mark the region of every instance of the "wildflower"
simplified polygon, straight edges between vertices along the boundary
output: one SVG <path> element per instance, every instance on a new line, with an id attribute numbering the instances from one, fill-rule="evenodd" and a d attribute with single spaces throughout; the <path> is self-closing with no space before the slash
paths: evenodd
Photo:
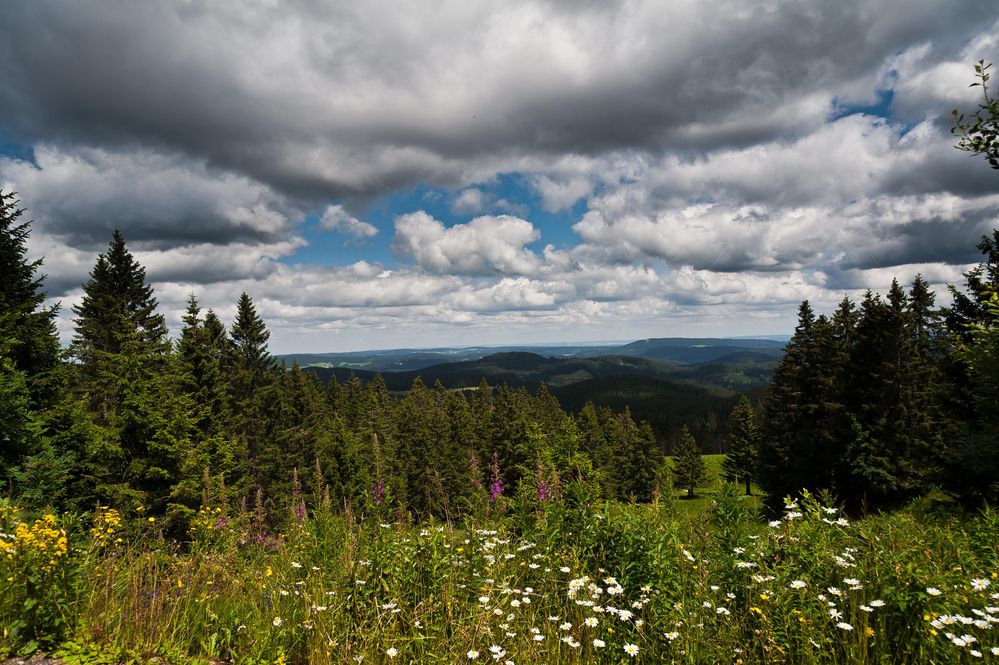
<path id="1" fill-rule="evenodd" d="M 637 645 L 630 643 L 624 645 L 623 649 L 625 653 L 632 657 L 636 656 L 639 652 L 639 649 Z"/>
<path id="2" fill-rule="evenodd" d="M 801 589 L 807 586 L 806 582 L 799 580 L 795 580 L 790 583 L 789 587 L 792 589 Z"/>
<path id="3" fill-rule="evenodd" d="M 926 589 L 926 593 L 931 596 L 937 596 L 941 595 L 942 592 L 938 589 L 933 587 L 927 587 Z"/>
<path id="4" fill-rule="evenodd" d="M 883 600 L 879 599 L 876 599 L 869 602 L 869 605 L 874 608 L 882 607 L 886 604 Z"/>
<path id="5" fill-rule="evenodd" d="M 675 631 L 665 633 L 665 637 L 671 642 L 679 637 L 679 633 Z"/>
<path id="6" fill-rule="evenodd" d="M 154 517 L 149 517 L 148 520 L 149 523 L 154 523 L 156 520 L 156 518 Z"/>
<path id="7" fill-rule="evenodd" d="M 560 625 L 560 629 L 564 631 L 566 631 L 571 630 L 572 626 L 573 625 L 569 622 L 565 622 Z"/>
<path id="8" fill-rule="evenodd" d="M 391 647 L 390 648 L 386 650 L 386 654 L 390 659 L 394 659 L 398 654 L 397 648 Z"/>
<path id="9" fill-rule="evenodd" d="M 470 660 L 474 660 L 478 658 L 479 654 L 480 653 L 476 650 L 472 649 L 466 653 L 466 655 Z"/>
<path id="10" fill-rule="evenodd" d="M 977 591 L 982 591 L 988 588 L 991 584 L 990 580 L 986 579 L 976 579 L 971 579 L 971 584 L 973 589 Z"/>
<path id="11" fill-rule="evenodd" d="M 595 648 L 602 648 L 606 646 L 606 644 L 603 640 L 599 639 L 593 639 L 592 643 Z M 994 652 L 998 650 L 999 650 L 999 648 L 993 650 Z"/>
<path id="12" fill-rule="evenodd" d="M 278 627 L 282 624 L 283 620 L 280 616 L 275 616 L 273 620 L 272 619 L 272 624 L 274 627 Z"/>
<path id="13" fill-rule="evenodd" d="M 291 564 L 292 568 L 298 569 L 302 568 L 302 564 L 298 562 L 292 561 Z"/>
<path id="14" fill-rule="evenodd" d="M 588 617 L 583 623 L 588 627 L 596 627 L 600 621 L 595 617 Z"/>
<path id="15" fill-rule="evenodd" d="M 845 631 L 851 631 L 853 630 L 853 626 L 851 624 L 844 622 L 840 622 L 836 624 L 836 628 L 837 627 Z"/>

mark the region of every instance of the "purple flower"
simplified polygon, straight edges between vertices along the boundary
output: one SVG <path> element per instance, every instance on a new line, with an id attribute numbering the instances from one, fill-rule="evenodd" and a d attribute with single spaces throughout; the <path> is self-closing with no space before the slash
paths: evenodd
<path id="1" fill-rule="evenodd" d="M 537 489 L 538 491 L 538 501 L 543 502 L 552 499 L 552 492 L 551 488 L 546 481 L 543 480 L 539 482 Z"/>
<path id="2" fill-rule="evenodd" d="M 376 483 L 372 491 L 372 496 L 375 503 L 379 505 L 383 503 L 385 495 L 384 483 L 380 480 L 376 482 Z"/>
<path id="3" fill-rule="evenodd" d="M 494 504 L 503 493 L 503 483 L 501 479 L 497 478 L 491 483 L 489 490 L 491 500 Z"/>

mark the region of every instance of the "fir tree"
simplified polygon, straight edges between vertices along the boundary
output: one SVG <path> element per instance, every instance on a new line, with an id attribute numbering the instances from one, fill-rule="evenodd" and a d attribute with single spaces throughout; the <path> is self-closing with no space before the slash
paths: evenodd
<path id="1" fill-rule="evenodd" d="M 735 483 L 744 483 L 746 496 L 751 494 L 751 485 L 755 472 L 757 456 L 757 448 L 759 444 L 759 431 L 752 407 L 747 397 L 743 395 L 738 403 L 731 413 L 728 422 L 728 450 L 722 467 L 727 481 Z"/>
<path id="2" fill-rule="evenodd" d="M 687 498 L 694 498 L 694 488 L 706 478 L 706 467 L 697 444 L 688 427 L 684 425 L 681 430 L 680 438 L 674 456 L 674 481 L 676 486 L 687 490 Z"/>
<path id="3" fill-rule="evenodd" d="M 120 401 L 120 376 L 116 369 L 116 361 L 126 349 L 151 362 L 157 362 L 167 349 L 165 318 L 156 312 L 157 303 L 151 287 L 146 283 L 146 273 L 127 249 L 121 233 L 115 230 L 106 253 L 100 254 L 87 282 L 83 285 L 84 295 L 80 304 L 73 309 L 77 317 L 72 352 L 79 361 L 83 387 L 90 393 L 92 405 L 102 423 L 107 423 Z"/>
<path id="4" fill-rule="evenodd" d="M 4 275 L 0 282 L 0 478 L 11 479 L 20 465 L 43 448 L 43 411 L 51 407 L 58 396 L 58 385 L 53 375 L 59 366 L 60 352 L 54 326 L 55 309 L 42 307 L 45 296 L 42 290 L 42 277 L 37 274 L 41 264 L 40 260 L 28 261 L 26 245 L 30 230 L 28 222 L 18 222 L 24 211 L 18 208 L 15 194 L 0 192 L 0 275 Z"/>
<path id="5" fill-rule="evenodd" d="M 48 408 L 57 399 L 60 388 L 57 377 L 52 375 L 60 367 L 61 351 L 55 328 L 56 307 L 42 307 L 46 295 L 42 289 L 43 276 L 39 274 L 42 260 L 27 261 L 27 241 L 30 234 L 30 223 L 19 221 L 24 211 L 19 208 L 15 194 L 0 191 L 0 273 L 3 277 L 0 281 L 0 338 L 8 339 L 8 345 L 3 354 L 13 362 L 12 369 L 23 373 L 30 406 L 34 411 Z"/>

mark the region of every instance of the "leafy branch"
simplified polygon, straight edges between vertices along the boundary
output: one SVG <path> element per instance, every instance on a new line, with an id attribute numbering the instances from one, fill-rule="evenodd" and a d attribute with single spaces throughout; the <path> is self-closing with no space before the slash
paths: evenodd
<path id="1" fill-rule="evenodd" d="M 954 124 L 950 132 L 961 135 L 956 148 L 978 155 L 983 155 L 993 169 L 999 169 L 999 99 L 990 96 L 988 85 L 990 78 L 989 70 L 993 64 L 980 60 L 974 67 L 977 80 L 969 87 L 982 87 L 983 102 L 974 113 L 966 116 L 955 109 L 952 113 Z"/>

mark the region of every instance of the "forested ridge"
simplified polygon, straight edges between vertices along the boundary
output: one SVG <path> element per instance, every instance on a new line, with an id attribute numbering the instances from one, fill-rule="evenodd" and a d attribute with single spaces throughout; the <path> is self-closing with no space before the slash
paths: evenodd
<path id="1" fill-rule="evenodd" d="M 171 340 L 146 275 L 117 231 L 93 267 L 75 316 L 75 331 L 70 349 L 61 349 L 54 326 L 55 309 L 45 308 L 41 262 L 25 260 L 29 227 L 13 193 L 4 193 L 0 233 L 0 272 L 6 276 L 0 296 L 2 472 L 6 492 L 24 505 L 82 511 L 99 504 L 144 509 L 180 534 L 207 496 L 245 507 L 278 525 L 290 511 L 310 504 L 359 509 L 375 500 L 418 518 L 431 515 L 457 517 L 495 488 L 511 496 L 578 480 L 595 484 L 608 499 L 647 501 L 672 482 L 692 489 L 691 470 L 664 462 L 668 447 L 622 403 L 616 411 L 587 402 L 568 414 L 545 386 L 534 392 L 503 385 L 456 391 L 415 378 L 401 399 L 391 396 L 383 378 L 320 381 L 314 373 L 277 364 L 268 351 L 269 332 L 248 294 L 239 296 L 236 319 L 228 326 L 191 295 L 180 336 Z M 918 276 L 907 291 L 895 281 L 885 296 L 869 292 L 859 304 L 845 298 L 834 313 L 817 315 L 806 301 L 800 307 L 798 325 L 759 410 L 743 399 L 732 411 L 725 444 L 733 453 L 726 468 L 730 480 L 758 482 L 774 503 L 803 489 L 828 489 L 856 511 L 890 506 L 937 489 L 968 502 L 997 499 L 999 306 L 999 230 L 978 243 L 984 259 L 953 292 L 953 306 L 938 310 L 925 281 Z M 679 449 L 698 451 L 686 423 L 674 422 Z M 663 402 L 685 397 L 664 391 Z"/>

